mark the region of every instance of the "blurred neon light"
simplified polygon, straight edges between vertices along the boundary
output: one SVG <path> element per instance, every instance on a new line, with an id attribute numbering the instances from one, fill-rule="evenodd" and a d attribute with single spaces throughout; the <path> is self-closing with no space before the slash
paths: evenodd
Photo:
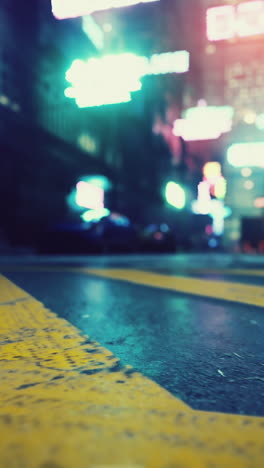
<path id="1" fill-rule="evenodd" d="M 189 69 L 189 60 L 190 62 L 189 52 L 184 50 L 182 51 L 170 52 L 159 54 L 154 54 L 149 60 L 148 68 L 146 72 L 147 75 L 165 74 L 172 73 L 186 73 Z"/>
<path id="2" fill-rule="evenodd" d="M 257 115 L 255 123 L 256 127 L 260 130 L 264 130 L 264 113 Z"/>
<path id="3" fill-rule="evenodd" d="M 245 177 L 250 177 L 252 174 L 252 170 L 250 168 L 244 167 L 246 168 L 242 168 L 241 173 L 242 176 Z"/>
<path id="4" fill-rule="evenodd" d="M 88 183 L 84 181 L 79 181 L 76 186 L 76 204 L 81 207 L 85 208 L 94 209 L 99 209 L 104 207 L 104 191 L 102 188 L 95 185 L 91 183 Z"/>
<path id="5" fill-rule="evenodd" d="M 203 181 L 198 184 L 198 195 L 197 200 L 192 201 L 192 211 L 196 214 L 203 214 L 205 215 L 210 213 L 211 203 L 210 189 L 210 185 L 205 181 Z"/>
<path id="6" fill-rule="evenodd" d="M 205 164 L 203 168 L 203 173 L 207 180 L 208 179 L 213 179 L 221 176 L 221 166 L 219 162 L 209 162 Z"/>
<path id="7" fill-rule="evenodd" d="M 78 17 L 88 15 L 96 11 L 122 7 L 134 5 L 140 3 L 148 3 L 160 0 L 52 0 L 52 11 L 54 16 L 58 19 L 62 19 Z"/>
<path id="8" fill-rule="evenodd" d="M 102 50 L 104 47 L 104 34 L 102 30 L 91 15 L 87 15 L 82 18 L 82 28 L 85 33 L 98 50 Z"/>
<path id="9" fill-rule="evenodd" d="M 99 221 L 104 217 L 109 216 L 110 212 L 111 211 L 105 208 L 97 208 L 99 209 L 95 209 L 89 210 L 82 214 L 81 217 L 85 222 Z"/>
<path id="10" fill-rule="evenodd" d="M 232 107 L 228 106 L 199 106 L 188 109 L 184 113 L 184 119 L 177 119 L 174 123 L 173 133 L 177 136 L 180 136 L 187 141 L 210 140 L 219 138 L 224 133 L 229 132 L 232 128 L 232 120 L 234 111 Z"/>
<path id="11" fill-rule="evenodd" d="M 219 179 L 215 182 L 214 189 L 214 196 L 218 199 L 224 199 L 226 195 L 227 191 L 227 180 L 222 176 L 218 178 Z"/>
<path id="12" fill-rule="evenodd" d="M 218 40 L 229 39 L 235 36 L 235 8 L 229 4 L 228 6 L 224 6 L 209 8 L 207 11 L 207 36 L 208 40 L 213 40 L 211 41 Z"/>
<path id="13" fill-rule="evenodd" d="M 182 209 L 185 207 L 186 201 L 186 197 L 184 189 L 178 184 L 174 182 L 168 182 L 166 186 L 165 192 L 165 196 L 168 203 L 178 209 Z"/>
<path id="14" fill-rule="evenodd" d="M 198 186 L 198 198 L 192 202 L 192 212 L 195 214 L 209 215 L 213 220 L 213 226 L 212 224 L 213 233 L 218 236 L 222 235 L 224 231 L 224 219 L 229 216 L 230 216 L 232 212 L 230 208 L 225 206 L 222 200 L 211 199 L 210 192 L 209 184 L 205 182 L 201 182 Z"/>
<path id="15" fill-rule="evenodd" d="M 264 142 L 256 142 L 252 143 L 242 143 L 234 144 L 229 147 L 227 151 L 227 160 L 230 165 L 234 167 L 264 167 Z"/>
<path id="16" fill-rule="evenodd" d="M 236 29 L 237 35 L 241 37 L 246 36 L 250 36 L 264 33 L 264 1 L 253 1 L 251 2 L 242 3 L 237 6 L 237 16 Z"/>
<path id="17" fill-rule="evenodd" d="M 256 0 L 258 1 L 245 2 L 241 3 L 236 6 L 229 5 L 210 8 L 207 11 L 207 39 L 213 41 L 229 39 L 236 37 L 243 37 L 264 34 L 264 0 Z"/>
<path id="18" fill-rule="evenodd" d="M 65 90 L 66 97 L 74 97 L 78 107 L 89 107 L 130 101 L 132 92 L 140 90 L 142 86 L 140 79 L 145 68 L 145 57 L 138 57 L 134 54 L 126 53 L 128 54 L 112 55 L 106 56 L 99 59 L 93 57 L 86 62 L 79 60 L 75 60 L 66 74 L 66 79 L 71 83 L 72 87 Z M 69 92 L 70 88 L 71 94 Z"/>
<path id="19" fill-rule="evenodd" d="M 65 94 L 66 97 L 75 99 L 78 107 L 90 107 L 131 101 L 131 92 L 139 91 L 142 87 L 141 79 L 144 75 L 163 73 L 181 73 L 186 72 L 189 68 L 189 53 L 186 51 L 178 51 L 173 53 L 154 55 L 150 59 L 130 53 L 125 53 L 117 55 L 107 55 L 100 58 L 91 58 L 86 61 L 80 60 L 75 60 L 66 74 L 66 79 L 72 86 L 65 89 Z"/>
<path id="20" fill-rule="evenodd" d="M 221 120 L 221 121 L 228 120 L 227 126 L 229 127 L 229 122 L 233 117 L 234 111 L 233 107 L 229 106 L 217 106 L 197 105 L 199 106 L 189 108 L 184 111 L 183 116 L 188 119 L 193 119 L 197 120 L 201 119 L 205 119 L 208 121 L 212 119 Z"/>

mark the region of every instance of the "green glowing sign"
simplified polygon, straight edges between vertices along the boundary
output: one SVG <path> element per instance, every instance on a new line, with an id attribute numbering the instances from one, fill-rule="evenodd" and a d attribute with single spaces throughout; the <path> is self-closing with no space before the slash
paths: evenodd
<path id="1" fill-rule="evenodd" d="M 170 73 L 183 73 L 188 71 L 189 67 L 189 54 L 186 50 L 172 53 L 158 54 L 153 55 L 150 59 L 130 53 L 125 53 L 117 55 L 108 55 L 98 58 L 91 58 L 86 61 L 80 60 L 75 60 L 66 74 L 66 80 L 72 85 L 65 90 L 65 96 L 76 100 L 78 107 L 91 107 L 131 101 L 131 93 L 142 89 L 141 78 L 146 75 Z"/>

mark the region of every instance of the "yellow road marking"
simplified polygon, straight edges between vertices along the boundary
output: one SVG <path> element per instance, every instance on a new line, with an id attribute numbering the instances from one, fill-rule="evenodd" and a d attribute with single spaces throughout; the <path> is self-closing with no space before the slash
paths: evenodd
<path id="1" fill-rule="evenodd" d="M 189 294 L 226 300 L 262 307 L 264 306 L 264 288 L 258 286 L 243 284 L 221 280 L 217 281 L 212 278 L 208 279 L 199 279 L 191 277 L 181 276 L 177 273 L 169 275 L 160 274 L 142 270 L 93 268 L 79 267 L 67 267 L 19 266 L 2 267 L 2 271 L 23 271 L 67 273 L 86 273 L 113 279 L 121 280 L 143 285 L 166 289 Z M 221 274 L 251 276 L 264 276 L 264 270 L 233 270 L 225 269 L 219 270 L 193 269 L 188 271 L 189 274 Z"/>
<path id="2" fill-rule="evenodd" d="M 6 305 L 0 305 L 0 376 L 1 380 L 0 395 L 1 400 L 0 415 L 0 466 L 4 468 L 103 468 L 170 468 L 174 467 L 189 468 L 238 468 L 262 468 L 264 456 L 264 418 L 250 417 L 194 411 L 156 384 L 128 367 L 122 368 L 112 353 L 86 337 L 82 337 L 77 329 L 48 310 L 39 302 L 0 275 L 0 297 Z"/>
<path id="3" fill-rule="evenodd" d="M 188 272 L 196 274 L 213 274 L 220 275 L 241 276 L 249 276 L 247 277 L 256 276 L 260 276 L 260 277 L 264 276 L 264 270 L 258 269 L 228 269 L 224 268 L 226 269 L 188 269 Z"/>
<path id="4" fill-rule="evenodd" d="M 216 299 L 221 299 L 238 302 L 255 306 L 264 307 L 264 288 L 262 287 L 232 282 L 221 281 L 202 279 L 165 275 L 138 270 L 120 269 L 109 269 L 87 268 L 83 268 L 82 271 L 91 274 L 102 277 L 129 282 L 137 284 L 170 290 L 182 293 L 208 297 Z"/>
<path id="5" fill-rule="evenodd" d="M 222 280 L 218 281 L 212 278 L 208 279 L 201 279 L 185 276 L 181 276 L 177 273 L 169 275 L 160 274 L 142 270 L 93 268 L 79 267 L 65 267 L 21 266 L 9 266 L 2 267 L 2 271 L 52 272 L 61 273 L 86 273 L 108 278 L 120 280 L 148 286 L 170 290 L 183 293 L 231 301 L 262 307 L 264 306 L 264 288 L 260 286 L 249 285 L 226 281 Z M 225 269 L 219 270 L 193 269 L 188 271 L 189 274 L 219 274 L 264 276 L 264 270 L 233 270 Z"/>

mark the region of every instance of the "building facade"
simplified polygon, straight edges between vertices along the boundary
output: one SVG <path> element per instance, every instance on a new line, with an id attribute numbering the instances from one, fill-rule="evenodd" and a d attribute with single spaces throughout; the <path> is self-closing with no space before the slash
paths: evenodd
<path id="1" fill-rule="evenodd" d="M 232 215 L 225 220 L 225 227 L 224 242 L 226 247 L 238 246 L 244 243 L 243 226 L 246 219 L 263 218 L 263 210 L 258 200 L 264 196 L 264 164 L 250 166 L 232 167 L 229 163 L 227 158 L 228 150 L 231 146 L 240 143 L 251 143 L 264 141 L 264 133 L 262 123 L 262 117 L 264 105 L 264 80 L 263 55 L 264 33 L 263 23 L 264 13 L 264 2 L 255 2 L 251 0 L 200 0 L 200 12 L 202 20 L 201 33 L 201 40 L 199 48 L 193 49 L 193 54 L 199 54 L 200 65 L 199 86 L 200 99 L 204 100 L 208 106 L 231 106 L 234 111 L 231 130 L 219 138 L 202 142 L 203 153 L 207 153 L 207 158 L 221 162 L 227 182 L 227 191 L 226 204 L 232 209 Z"/>

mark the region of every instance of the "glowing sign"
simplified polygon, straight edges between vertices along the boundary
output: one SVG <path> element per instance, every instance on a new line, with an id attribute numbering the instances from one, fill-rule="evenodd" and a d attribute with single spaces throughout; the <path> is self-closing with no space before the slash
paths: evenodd
<path id="1" fill-rule="evenodd" d="M 117 55 L 108 55 L 98 58 L 91 58 L 86 61 L 80 60 L 75 60 L 66 74 L 66 80 L 73 85 L 65 90 L 65 96 L 71 98 L 75 98 L 78 107 L 91 107 L 130 101 L 132 92 L 139 91 L 142 87 L 141 78 L 146 75 L 162 73 L 182 73 L 188 71 L 189 67 L 189 53 L 186 51 L 179 51 L 171 53 L 166 53 L 152 56 L 150 59 L 130 53 L 125 53 Z"/>
<path id="2" fill-rule="evenodd" d="M 264 142 L 256 142 L 252 143 L 240 143 L 231 145 L 228 149 L 227 154 L 227 160 L 229 164 L 235 167 L 253 167 L 255 166 L 264 168 Z"/>
<path id="3" fill-rule="evenodd" d="M 216 139 L 220 137 L 222 133 L 229 132 L 232 128 L 232 120 L 234 111 L 232 107 L 228 106 L 200 106 L 191 108 L 184 112 L 185 119 L 177 119 L 174 123 L 173 133 L 177 136 L 181 136 L 184 140 L 189 141 L 207 140 Z"/>
<path id="4" fill-rule="evenodd" d="M 186 201 L 186 198 L 184 189 L 178 184 L 174 182 L 168 182 L 166 186 L 165 192 L 165 196 L 168 203 L 178 209 L 183 209 L 185 205 Z"/>
<path id="5" fill-rule="evenodd" d="M 233 107 L 229 106 L 208 106 L 206 105 L 200 106 L 192 107 L 184 111 L 184 117 L 188 119 L 193 119 L 198 120 L 202 119 L 207 121 L 207 124 L 211 120 L 221 121 L 221 123 L 226 120 L 228 121 L 227 127 L 229 127 L 229 123 L 233 117 L 234 111 Z"/>
<path id="6" fill-rule="evenodd" d="M 160 0 L 52 0 L 52 11 L 54 16 L 58 19 L 62 19 L 78 17 L 88 15 L 96 11 L 122 7 L 134 5 L 140 3 L 148 3 Z"/>
<path id="7" fill-rule="evenodd" d="M 146 75 L 166 74 L 171 73 L 186 73 L 189 69 L 189 52 L 182 50 L 184 51 L 170 52 L 159 54 L 155 54 L 151 57 L 149 61 L 148 68 L 146 71 Z"/>
<path id="8" fill-rule="evenodd" d="M 242 37 L 247 36 L 255 35 L 264 33 L 264 1 L 253 1 L 249 2 L 243 3 L 237 6 L 237 14 L 236 29 L 237 35 Z"/>
<path id="9" fill-rule="evenodd" d="M 66 74 L 66 78 L 73 86 L 64 90 L 67 97 L 75 98 L 78 107 L 89 107 L 130 101 L 132 92 L 140 90 L 142 86 L 140 79 L 144 73 L 146 66 L 146 59 L 143 57 L 137 57 L 136 55 L 127 53 L 128 54 L 113 55 L 105 56 L 101 58 L 92 58 L 85 62 L 81 60 L 75 60 Z"/>
<path id="10" fill-rule="evenodd" d="M 236 6 L 222 6 L 210 8 L 207 11 L 207 38 L 213 41 L 229 39 L 236 37 L 243 37 L 261 34 L 264 34 L 264 0 L 256 0 L 258 1 L 244 2 Z"/>
<path id="11" fill-rule="evenodd" d="M 216 40 L 229 39 L 234 37 L 235 31 L 235 8 L 232 6 L 222 6 L 220 7 L 209 8 L 207 11 L 207 38 L 210 40 Z"/>
<path id="12" fill-rule="evenodd" d="M 81 207 L 92 209 L 99 209 L 104 208 L 104 191 L 102 188 L 90 183 L 83 181 L 79 181 L 76 186 L 76 204 Z"/>

